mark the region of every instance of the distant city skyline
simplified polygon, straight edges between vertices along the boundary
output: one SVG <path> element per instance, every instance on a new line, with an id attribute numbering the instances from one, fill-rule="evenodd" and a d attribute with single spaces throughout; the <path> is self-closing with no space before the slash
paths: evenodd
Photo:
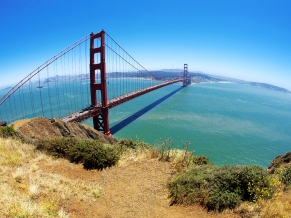
<path id="1" fill-rule="evenodd" d="M 189 71 L 199 71 L 208 74 L 270 84 L 291 90 L 291 18 L 290 14 L 291 2 L 287 0 L 271 1 L 255 0 L 257 1 L 207 0 L 202 1 L 194 0 L 168 1 L 162 0 L 155 1 L 115 0 L 108 1 L 90 0 L 85 2 L 63 0 L 40 1 L 32 0 L 23 1 L 13 0 L 3 0 L 0 4 L 0 87 L 16 83 L 64 48 L 84 36 L 92 32 L 96 33 L 103 29 L 121 45 L 124 49 L 147 69 L 151 71 L 165 69 L 182 69 L 184 63 L 188 63 Z"/>

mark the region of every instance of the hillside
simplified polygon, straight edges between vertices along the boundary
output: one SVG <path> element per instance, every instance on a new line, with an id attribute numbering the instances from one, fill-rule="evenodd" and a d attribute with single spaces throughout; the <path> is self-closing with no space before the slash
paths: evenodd
<path id="1" fill-rule="evenodd" d="M 74 164 L 64 159 L 56 159 L 39 152 L 35 151 L 33 146 L 28 144 L 23 144 L 14 140 L 0 138 L 0 164 L 1 168 L 0 187 L 1 196 L 0 217 L 34 217 L 91 218 L 98 217 L 102 218 L 119 217 L 171 217 L 175 218 L 186 217 L 212 218 L 217 217 L 237 217 L 231 212 L 226 212 L 219 214 L 209 213 L 201 207 L 197 205 L 185 207 L 183 206 L 170 206 L 166 184 L 169 178 L 173 175 L 174 171 L 173 165 L 169 162 L 163 162 L 156 159 L 151 159 L 144 153 L 133 152 L 129 155 L 123 157 L 118 166 L 105 169 L 101 171 L 95 170 L 85 170 L 81 164 Z"/>
<path id="2" fill-rule="evenodd" d="M 201 218 L 220 217 L 263 217 L 267 218 L 276 217 L 290 217 L 291 211 L 291 204 L 290 189 L 280 181 L 281 177 L 287 184 L 291 184 L 291 162 L 290 153 L 276 157 L 269 167 L 273 174 L 269 175 L 268 171 L 249 165 L 249 169 L 263 172 L 261 179 L 247 188 L 255 196 L 259 194 L 255 201 L 251 202 L 245 201 L 233 209 L 226 209 L 220 211 L 207 210 L 199 199 L 207 195 L 204 189 L 196 189 L 202 192 L 196 203 L 174 203 L 170 197 L 169 182 L 175 183 L 182 180 L 181 190 L 189 185 L 193 179 L 205 183 L 200 178 L 213 178 L 209 181 L 217 181 L 224 178 L 213 177 L 225 169 L 229 169 L 225 175 L 232 180 L 231 173 L 243 168 L 239 167 L 218 167 L 207 163 L 207 158 L 198 156 L 193 159 L 192 153 L 184 151 L 174 151 L 165 150 L 166 144 L 153 148 L 142 142 L 134 142 L 130 140 L 122 140 L 118 142 L 113 139 L 103 138 L 89 127 L 80 126 L 80 124 L 65 124 L 55 119 L 49 120 L 42 118 L 14 122 L 13 126 L 19 132 L 15 135 L 22 140 L 33 143 L 41 138 L 40 143 L 45 143 L 44 137 L 61 137 L 65 134 L 71 138 L 90 139 L 97 137 L 109 146 L 119 150 L 120 158 L 117 165 L 99 170 L 94 169 L 88 170 L 81 164 L 72 163 L 63 158 L 56 158 L 36 149 L 35 144 L 24 143 L 18 139 L 4 138 L 0 137 L 0 188 L 1 196 L 0 217 L 91 217 L 109 218 L 114 217 L 197 217 Z M 193 189 L 189 189 L 185 195 L 181 191 L 178 195 L 183 194 L 182 201 L 187 202 L 188 194 L 192 195 Z M 195 176 L 187 177 L 190 172 L 196 173 L 204 170 L 208 173 Z M 228 189 L 226 193 L 222 192 L 216 198 L 220 198 L 222 194 L 230 194 Z M 27 134 L 24 138 L 17 134 Z M 8 133 L 14 133 L 8 127 Z M 194 161 L 190 168 L 190 160 Z M 212 175 L 213 170 L 219 170 Z M 266 195 L 266 199 L 259 197 Z M 270 193 L 273 197 L 269 198 Z"/>
<path id="3" fill-rule="evenodd" d="M 53 138 L 58 137 L 72 137 L 80 139 L 96 139 L 100 140 L 105 143 L 112 144 L 118 141 L 111 137 L 109 137 L 96 130 L 85 124 L 81 124 L 76 122 L 65 123 L 58 119 L 54 118 L 49 120 L 45 118 L 41 117 L 36 117 L 36 118 L 21 120 L 15 122 L 10 125 L 17 131 L 30 139 L 44 139 L 44 140 Z"/>

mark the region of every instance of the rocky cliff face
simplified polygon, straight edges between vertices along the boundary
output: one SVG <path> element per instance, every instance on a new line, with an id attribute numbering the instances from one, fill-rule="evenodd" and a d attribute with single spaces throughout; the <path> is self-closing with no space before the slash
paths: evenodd
<path id="1" fill-rule="evenodd" d="M 286 168 L 287 167 L 291 166 L 291 152 L 287 152 L 286 154 L 280 155 L 276 157 L 268 167 L 267 169 L 272 173 L 275 172 L 276 169 L 280 167 Z"/>
<path id="2" fill-rule="evenodd" d="M 102 141 L 105 143 L 112 144 L 116 142 L 117 140 L 111 137 L 109 137 L 85 124 L 80 124 L 76 122 L 68 123 L 64 123 L 63 121 L 54 118 L 49 120 L 43 117 L 39 117 L 31 119 L 17 121 L 11 124 L 17 132 L 19 132 L 24 135 L 32 139 L 49 139 L 57 137 L 73 137 L 81 139 L 97 139 Z"/>

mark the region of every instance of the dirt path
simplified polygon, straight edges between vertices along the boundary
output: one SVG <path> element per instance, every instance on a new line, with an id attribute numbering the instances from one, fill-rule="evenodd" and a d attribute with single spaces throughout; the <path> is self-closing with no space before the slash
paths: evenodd
<path id="1" fill-rule="evenodd" d="M 124 166 L 114 167 L 101 171 L 87 171 L 83 169 L 81 165 L 75 165 L 67 162 L 59 165 L 42 165 L 43 170 L 60 174 L 70 178 L 75 178 L 93 181 L 100 185 L 102 189 L 101 195 L 96 202 L 78 202 L 71 199 L 62 207 L 71 214 L 70 218 L 75 218 L 79 217 L 90 218 L 94 217 L 107 218 L 158 217 L 170 217 L 174 218 L 189 217 L 205 218 L 218 217 L 236 217 L 233 213 L 213 214 L 206 211 L 201 207 L 197 205 L 189 207 L 177 206 L 169 206 L 169 202 L 166 184 L 168 179 L 172 176 L 173 170 L 171 163 L 163 162 L 153 159 L 143 159 L 145 160 L 133 161 L 129 162 Z"/>

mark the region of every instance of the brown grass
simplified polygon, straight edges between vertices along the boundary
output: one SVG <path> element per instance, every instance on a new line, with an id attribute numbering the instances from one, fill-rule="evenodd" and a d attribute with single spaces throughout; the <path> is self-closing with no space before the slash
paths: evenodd
<path id="1" fill-rule="evenodd" d="M 54 165 L 63 160 L 55 160 L 41 153 L 34 151 L 34 147 L 32 145 L 24 144 L 12 139 L 0 139 L 0 167 L 0 191 L 1 195 L 0 202 L 0 217 L 52 217 L 56 216 L 61 217 L 68 217 L 68 215 L 61 206 L 65 202 L 72 198 L 78 201 L 83 201 L 85 200 L 93 202 L 97 199 L 101 191 L 99 185 L 93 182 L 76 179 L 71 179 L 61 175 L 44 171 L 39 168 L 40 165 L 47 163 Z"/>

